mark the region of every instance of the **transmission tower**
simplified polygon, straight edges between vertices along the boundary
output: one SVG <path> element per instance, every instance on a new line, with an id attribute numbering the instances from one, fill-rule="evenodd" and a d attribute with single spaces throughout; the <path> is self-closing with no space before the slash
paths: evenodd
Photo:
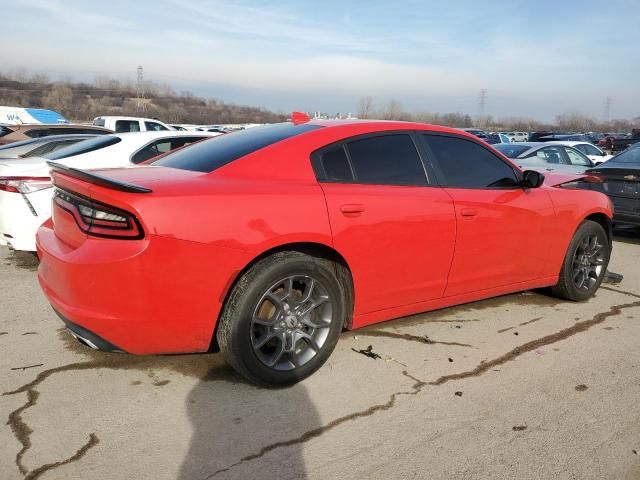
<path id="1" fill-rule="evenodd" d="M 607 96 L 605 99 L 604 106 L 604 120 L 606 123 L 610 122 L 610 118 L 611 112 L 612 101 L 611 97 Z"/>
<path id="2" fill-rule="evenodd" d="M 479 97 L 479 118 L 480 122 L 483 122 L 485 118 L 487 99 L 488 101 L 488 90 L 486 89 L 481 89 Z"/>
<path id="3" fill-rule="evenodd" d="M 136 106 L 138 110 L 145 110 L 144 93 L 144 88 L 143 84 L 144 76 L 143 68 L 140 64 L 137 68 L 137 72 L 136 93 L 137 97 L 136 102 Z"/>

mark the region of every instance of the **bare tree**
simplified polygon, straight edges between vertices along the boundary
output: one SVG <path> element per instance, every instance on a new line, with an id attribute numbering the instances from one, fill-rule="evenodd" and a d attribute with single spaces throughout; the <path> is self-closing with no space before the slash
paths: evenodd
<path id="1" fill-rule="evenodd" d="M 372 96 L 367 96 L 361 98 L 358 102 L 357 109 L 357 113 L 358 117 L 366 119 L 374 117 L 374 104 Z"/>
<path id="2" fill-rule="evenodd" d="M 389 120 L 399 120 L 406 119 L 406 116 L 403 111 L 402 106 L 397 100 L 393 99 L 389 101 L 389 102 L 382 112 L 380 112 L 381 118 Z"/>

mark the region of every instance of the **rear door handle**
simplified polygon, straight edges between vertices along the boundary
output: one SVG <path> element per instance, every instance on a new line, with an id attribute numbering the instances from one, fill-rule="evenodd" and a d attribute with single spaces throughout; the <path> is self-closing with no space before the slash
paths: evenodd
<path id="1" fill-rule="evenodd" d="M 478 215 L 478 210 L 471 208 L 462 208 L 460 211 L 461 216 L 466 217 L 473 217 Z"/>
<path id="2" fill-rule="evenodd" d="M 346 204 L 339 207 L 344 216 L 351 217 L 359 216 L 364 212 L 365 208 L 363 204 Z"/>

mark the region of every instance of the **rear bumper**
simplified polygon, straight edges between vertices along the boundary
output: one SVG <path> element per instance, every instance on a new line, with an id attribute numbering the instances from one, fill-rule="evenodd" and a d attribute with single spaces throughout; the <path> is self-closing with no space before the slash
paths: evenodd
<path id="1" fill-rule="evenodd" d="M 243 251 L 158 236 L 149 236 L 141 240 L 117 240 L 89 238 L 76 248 L 72 248 L 57 237 L 49 219 L 38 231 L 37 244 L 40 261 L 38 279 L 44 293 L 56 312 L 67 322 L 82 329 L 77 335 L 84 337 L 87 333 L 118 350 L 138 354 L 182 353 L 207 351 L 210 346 L 217 319 L 229 286 L 248 258 Z"/>
<path id="2" fill-rule="evenodd" d="M 94 333 L 72 322 L 66 318 L 59 312 L 54 309 L 54 312 L 58 315 L 72 335 L 80 341 L 89 347 L 98 350 L 110 352 L 116 352 L 125 353 L 123 350 L 105 340 Z"/>
<path id="3" fill-rule="evenodd" d="M 640 199 L 609 196 L 614 204 L 614 214 L 613 221 L 615 222 L 629 224 L 640 225 Z"/>

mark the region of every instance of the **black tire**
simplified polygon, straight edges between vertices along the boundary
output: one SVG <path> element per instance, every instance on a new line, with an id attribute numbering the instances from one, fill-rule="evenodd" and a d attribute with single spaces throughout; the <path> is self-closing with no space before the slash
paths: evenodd
<path id="1" fill-rule="evenodd" d="M 602 226 L 596 222 L 585 219 L 576 231 L 568 247 L 560 272 L 558 283 L 550 289 L 552 294 L 557 297 L 573 301 L 583 301 L 588 299 L 597 291 L 605 276 L 611 253 L 611 246 L 607 234 Z M 589 263 L 589 259 L 584 259 L 585 254 L 592 250 L 585 249 L 585 240 L 597 238 L 597 242 L 601 247 L 597 253 L 597 257 L 590 267 L 580 262 L 584 261 Z M 585 278 L 585 268 L 593 269 L 585 279 L 586 283 L 580 284 L 580 280 Z M 582 275 L 578 270 L 583 269 Z M 594 267 L 596 263 L 598 268 Z"/>
<path id="2" fill-rule="evenodd" d="M 345 267 L 329 260 L 294 251 L 277 252 L 259 261 L 239 278 L 228 297 L 219 322 L 217 337 L 220 348 L 227 362 L 241 375 L 253 383 L 264 386 L 283 386 L 293 384 L 309 376 L 323 365 L 334 349 L 345 322 L 347 298 L 345 290 L 338 280 L 337 271 Z M 313 341 L 314 348 L 310 347 L 310 341 L 296 337 L 287 337 L 298 339 L 278 344 L 290 346 L 302 345 L 300 349 L 309 349 L 305 356 L 314 355 L 303 364 L 295 365 L 292 360 L 289 370 L 277 370 L 278 366 L 270 367 L 260 358 L 263 352 L 254 345 L 262 338 L 255 339 L 255 330 L 261 326 L 254 324 L 254 318 L 266 302 L 273 303 L 272 310 L 281 313 L 273 314 L 273 318 L 285 319 L 284 311 L 267 297 L 267 292 L 273 292 L 273 286 L 292 277 L 309 278 L 314 279 L 313 285 L 325 292 L 322 308 L 330 312 L 330 327 L 322 327 L 323 342 L 321 346 Z M 280 326 L 286 322 L 273 321 L 273 325 L 264 328 L 270 333 L 280 327 L 279 334 L 287 336 Z M 270 340 L 264 348 L 275 348 L 270 344 L 284 342 L 279 335 Z M 300 321 L 293 330 L 309 328 Z M 280 354 L 284 357 L 294 355 L 293 351 Z M 292 315 L 286 315 L 288 323 Z"/>

